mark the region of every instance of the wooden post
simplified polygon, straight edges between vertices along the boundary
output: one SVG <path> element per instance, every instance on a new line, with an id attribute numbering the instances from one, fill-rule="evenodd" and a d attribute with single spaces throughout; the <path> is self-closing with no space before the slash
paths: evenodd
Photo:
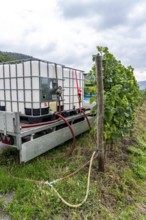
<path id="1" fill-rule="evenodd" d="M 103 91 L 103 79 L 102 62 L 102 56 L 98 55 L 97 55 L 95 59 L 96 65 L 97 84 L 97 144 L 99 156 L 98 157 L 98 167 L 99 171 L 104 172 L 104 145 L 103 141 L 104 129 L 104 108 Z"/>

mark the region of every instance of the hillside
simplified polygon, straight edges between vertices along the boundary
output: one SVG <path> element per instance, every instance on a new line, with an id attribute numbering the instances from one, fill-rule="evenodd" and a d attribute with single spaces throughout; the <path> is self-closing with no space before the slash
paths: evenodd
<path id="1" fill-rule="evenodd" d="M 31 58 L 31 56 L 26 55 L 18 53 L 10 52 L 6 52 L 0 51 L 0 62 L 12 61 L 15 60 L 24 59 Z"/>
<path id="2" fill-rule="evenodd" d="M 146 89 L 146 81 L 140 81 L 138 82 L 140 89 L 141 90 Z"/>

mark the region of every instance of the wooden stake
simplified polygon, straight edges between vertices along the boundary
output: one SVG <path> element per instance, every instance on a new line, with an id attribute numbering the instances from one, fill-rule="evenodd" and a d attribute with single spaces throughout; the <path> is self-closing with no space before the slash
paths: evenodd
<path id="1" fill-rule="evenodd" d="M 98 160 L 98 167 L 99 171 L 104 172 L 104 145 L 103 141 L 104 129 L 104 108 L 103 91 L 103 79 L 102 62 L 102 56 L 98 55 L 97 55 L 95 59 L 96 65 L 97 84 L 97 145 L 99 153 Z"/>

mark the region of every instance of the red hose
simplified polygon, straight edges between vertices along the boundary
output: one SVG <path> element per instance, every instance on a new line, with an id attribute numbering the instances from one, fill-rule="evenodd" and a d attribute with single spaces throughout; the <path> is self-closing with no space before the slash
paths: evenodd
<path id="1" fill-rule="evenodd" d="M 86 162 L 78 168 L 76 168 L 78 169 L 73 172 L 65 176 L 60 178 L 62 180 L 66 179 L 73 176 L 74 175 L 84 168 L 90 164 L 90 160 Z M 94 158 L 95 160 L 98 156 L 98 155 L 97 153 Z"/>
<path id="2" fill-rule="evenodd" d="M 81 94 L 81 90 L 78 86 L 78 80 L 76 70 L 74 70 L 76 81 L 77 91 L 78 95 L 79 107 L 79 112 L 82 113 L 83 113 L 83 114 L 86 119 L 89 126 L 89 129 L 91 129 L 91 124 L 87 116 L 83 110 L 81 108 L 80 102 Z M 97 145 L 97 142 L 95 137 L 93 135 L 93 139 L 96 145 Z"/>
<path id="3" fill-rule="evenodd" d="M 76 84 L 78 96 L 79 104 L 79 112 L 83 113 L 83 114 L 85 117 L 88 123 L 90 129 L 91 129 L 91 125 L 89 120 L 87 116 L 83 110 L 81 108 L 80 102 L 81 90 L 78 85 L 78 80 L 76 70 L 74 70 L 76 80 Z"/>
<path id="4" fill-rule="evenodd" d="M 59 114 L 55 114 L 56 116 L 60 118 L 66 123 L 70 130 L 72 134 L 73 140 L 73 146 L 66 154 L 66 156 L 70 156 L 76 147 L 76 140 L 74 132 L 70 124 L 63 116 Z"/>
<path id="5" fill-rule="evenodd" d="M 72 134 L 73 138 L 73 146 L 66 154 L 66 156 L 70 156 L 76 147 L 76 140 L 73 129 L 72 128 L 69 122 L 60 114 L 56 114 L 54 115 L 60 118 L 60 119 L 50 121 L 46 122 L 44 122 L 33 124 L 25 124 L 21 125 L 21 128 L 31 128 L 39 126 L 41 126 L 54 123 L 60 121 L 61 119 L 66 123 L 70 130 Z M 60 101 L 59 104 L 59 109 L 61 109 L 60 105 Z"/>
<path id="6" fill-rule="evenodd" d="M 75 175 L 76 174 L 81 170 L 90 164 L 90 160 L 88 161 L 83 164 L 73 172 L 69 174 L 67 174 L 67 175 L 60 178 L 58 179 L 63 180 L 64 180 Z M 23 180 L 35 183 L 41 185 L 45 185 L 46 183 L 46 181 L 43 181 L 30 179 L 26 178 L 28 179 L 24 179 L 20 177 L 14 176 L 9 172 L 8 172 L 10 176 L 14 179 L 22 180 L 25 181 Z M 94 161 L 98 156 L 98 154 L 96 154 L 94 158 Z"/>
<path id="7" fill-rule="evenodd" d="M 81 99 L 81 90 L 78 85 L 78 79 L 77 74 L 75 69 L 74 71 L 76 80 L 76 84 L 78 97 L 79 105 L 79 109 L 81 109 L 80 101 Z"/>
<path id="8" fill-rule="evenodd" d="M 89 126 L 89 129 L 91 129 L 91 124 L 87 116 L 83 110 L 81 109 L 79 109 L 82 114 L 83 112 L 83 114 L 85 117 Z M 92 137 L 96 145 L 97 145 L 97 140 L 95 136 Z"/>
<path id="9" fill-rule="evenodd" d="M 58 120 L 55 120 L 44 122 L 33 124 L 25 124 L 21 125 L 21 128 L 31 128 L 39 126 L 41 126 L 54 123 L 60 121 L 60 119 L 56 119 Z"/>
<path id="10" fill-rule="evenodd" d="M 58 99 L 59 109 L 59 114 L 61 114 L 61 106 L 60 101 L 60 97 L 58 95 Z"/>
<path id="11" fill-rule="evenodd" d="M 84 115 L 86 119 L 90 129 L 91 129 L 91 124 L 87 116 L 83 110 L 81 109 L 78 110 L 82 113 L 84 114 L 82 115 Z"/>

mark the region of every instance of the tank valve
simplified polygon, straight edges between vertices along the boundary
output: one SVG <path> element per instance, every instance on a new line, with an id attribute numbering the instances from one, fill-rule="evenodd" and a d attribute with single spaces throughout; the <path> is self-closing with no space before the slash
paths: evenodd
<path id="1" fill-rule="evenodd" d="M 58 96 L 62 96 L 61 95 L 63 91 L 61 86 L 58 86 L 57 91 L 56 89 L 56 93 Z"/>
<path id="2" fill-rule="evenodd" d="M 61 86 L 58 86 L 57 90 L 56 91 L 57 98 L 61 99 L 60 98 L 62 99 L 62 95 L 61 97 L 63 90 Z"/>

